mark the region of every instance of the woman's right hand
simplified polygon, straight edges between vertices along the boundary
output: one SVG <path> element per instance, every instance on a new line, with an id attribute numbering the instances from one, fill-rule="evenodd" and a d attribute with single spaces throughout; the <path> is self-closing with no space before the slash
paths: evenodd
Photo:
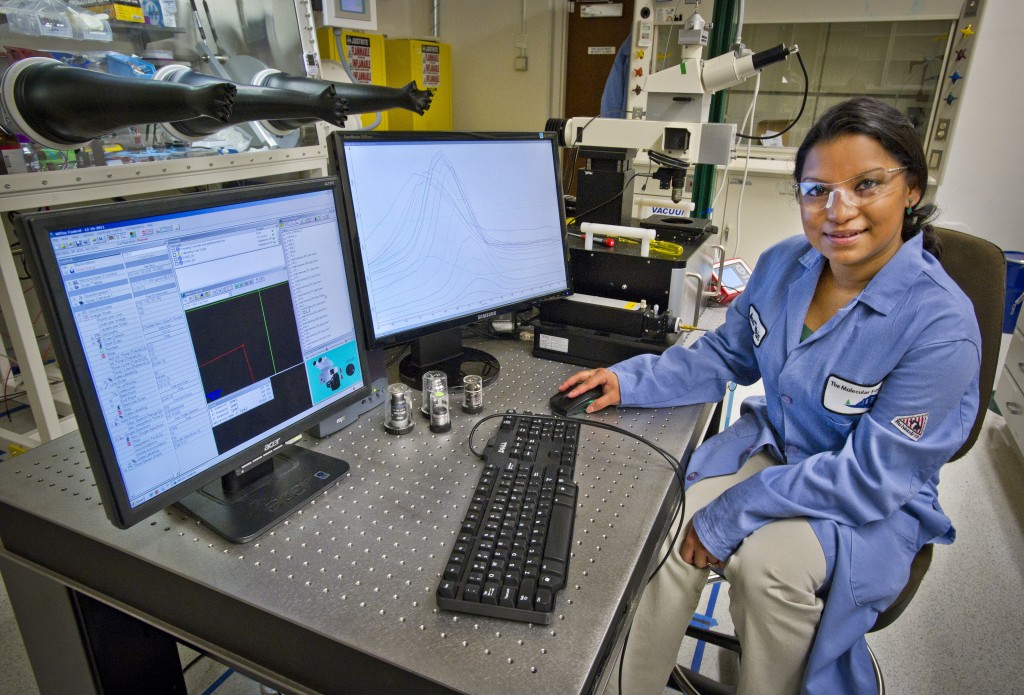
<path id="1" fill-rule="evenodd" d="M 559 392 L 566 392 L 571 398 L 592 388 L 600 388 L 603 395 L 588 405 L 585 412 L 592 413 L 607 407 L 617 405 L 622 402 L 617 375 L 604 367 L 592 370 L 583 370 L 571 376 L 558 387 Z"/>
<path id="2" fill-rule="evenodd" d="M 723 562 L 709 552 L 700 539 L 693 527 L 692 520 L 687 525 L 683 541 L 679 550 L 682 561 L 699 569 L 704 569 L 713 567 L 718 568 L 723 567 Z"/>

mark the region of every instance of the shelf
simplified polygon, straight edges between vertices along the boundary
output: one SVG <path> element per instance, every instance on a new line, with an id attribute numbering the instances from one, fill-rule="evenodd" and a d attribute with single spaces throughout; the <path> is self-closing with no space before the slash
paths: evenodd
<path id="1" fill-rule="evenodd" d="M 7 24 L 0 24 L 0 36 L 6 49 L 14 47 L 45 52 L 77 53 L 81 52 L 111 50 L 112 44 L 132 44 L 134 52 L 141 52 L 147 44 L 191 31 L 189 28 L 173 27 L 163 27 L 133 22 L 109 21 L 112 37 L 109 41 L 102 38 L 55 37 L 26 34 L 12 31 Z M 5 56 L 5 51 L 0 50 L 0 57 Z"/>
<path id="2" fill-rule="evenodd" d="M 180 27 L 166 27 L 152 24 L 111 20 L 109 22 L 110 28 L 114 31 L 126 30 L 157 34 L 164 34 L 168 35 L 179 34 L 188 32 L 192 28 Z"/>
<path id="3" fill-rule="evenodd" d="M 191 186 L 221 181 L 245 179 L 298 171 L 315 170 L 326 176 L 328 155 L 326 144 L 271 150 L 252 150 L 244 153 L 222 154 L 123 165 L 12 174 L 0 177 L 0 211 L 26 209 L 53 204 L 55 195 L 62 204 L 102 199 L 118 195 Z"/>

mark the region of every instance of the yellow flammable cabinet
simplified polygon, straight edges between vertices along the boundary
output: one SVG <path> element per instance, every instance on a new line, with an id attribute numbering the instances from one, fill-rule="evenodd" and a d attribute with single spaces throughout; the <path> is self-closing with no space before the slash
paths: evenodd
<path id="1" fill-rule="evenodd" d="M 415 39 L 385 39 L 385 50 L 387 69 L 387 85 L 393 87 L 402 87 L 414 80 L 419 88 L 433 90 L 431 106 L 423 116 L 407 110 L 394 109 L 389 112 L 389 127 L 394 130 L 452 130 L 452 69 L 450 45 L 434 41 Z"/>
<path id="2" fill-rule="evenodd" d="M 384 37 L 381 35 L 347 29 L 340 29 L 333 27 L 322 27 L 317 30 L 317 38 L 321 60 L 339 61 L 338 46 L 339 42 L 357 84 L 372 84 L 387 87 Z M 382 112 L 382 120 L 377 129 L 388 130 L 390 117 L 396 110 Z M 348 118 L 359 118 L 363 126 L 369 125 L 376 115 L 372 113 L 352 116 Z M 329 74 L 329 70 L 325 68 L 323 77 L 328 80 L 345 81 Z"/>

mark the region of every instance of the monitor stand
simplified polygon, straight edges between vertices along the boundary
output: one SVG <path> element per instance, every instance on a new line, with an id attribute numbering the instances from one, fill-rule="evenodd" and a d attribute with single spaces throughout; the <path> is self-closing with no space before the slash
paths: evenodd
<path id="1" fill-rule="evenodd" d="M 421 389 L 423 374 L 427 371 L 438 370 L 447 374 L 449 392 L 462 388 L 463 376 L 472 375 L 482 376 L 484 387 L 491 385 L 498 377 L 500 366 L 498 359 L 485 351 L 463 345 L 461 329 L 455 328 L 422 337 L 413 341 L 411 354 L 402 359 L 399 365 L 399 373 L 402 381 L 413 388 Z"/>
<path id="2" fill-rule="evenodd" d="M 230 541 L 237 543 L 246 543 L 256 538 L 287 517 L 325 490 L 334 485 L 350 468 L 347 462 L 318 452 L 292 445 L 285 445 L 271 459 L 240 475 L 234 472 L 225 475 L 182 499 L 179 504 L 209 528 Z"/>

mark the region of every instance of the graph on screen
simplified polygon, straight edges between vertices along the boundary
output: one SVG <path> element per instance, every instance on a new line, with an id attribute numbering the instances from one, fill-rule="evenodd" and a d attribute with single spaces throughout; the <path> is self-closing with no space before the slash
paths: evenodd
<path id="1" fill-rule="evenodd" d="M 565 275 L 560 217 L 549 144 L 538 141 L 533 148 L 517 143 L 486 142 L 417 142 L 346 145 L 355 214 L 375 333 L 379 336 L 482 311 L 564 288 Z M 509 147 L 515 147 L 515 166 L 494 166 L 494 162 L 508 161 Z M 551 172 L 550 176 L 537 176 L 537 172 Z"/>

